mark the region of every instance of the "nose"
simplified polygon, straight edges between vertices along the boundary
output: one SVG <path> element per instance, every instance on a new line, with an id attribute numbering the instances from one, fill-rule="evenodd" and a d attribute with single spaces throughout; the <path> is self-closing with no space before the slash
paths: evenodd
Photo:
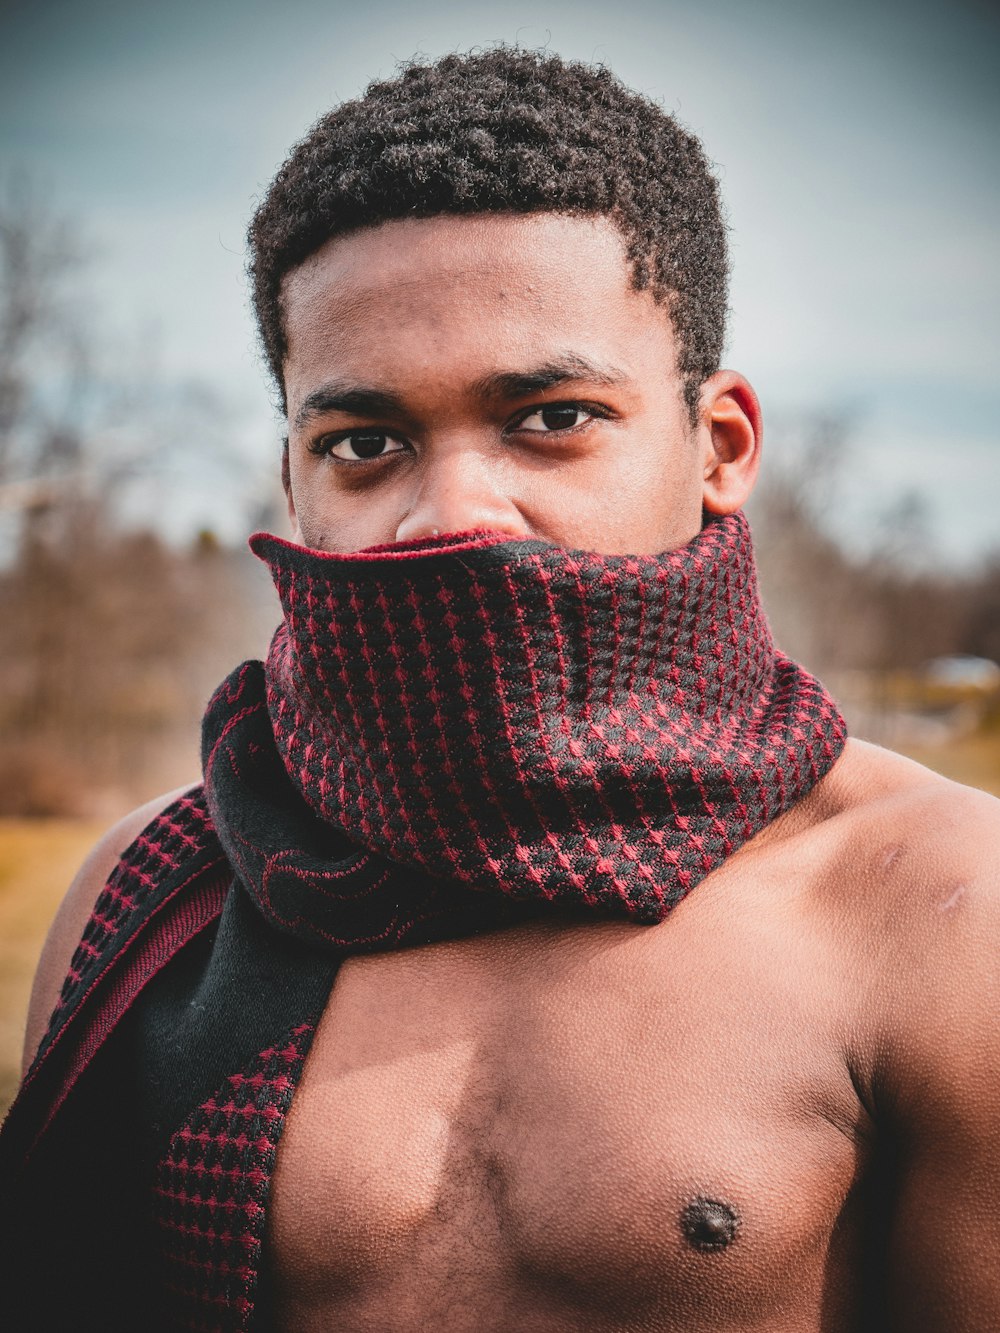
<path id="1" fill-rule="evenodd" d="M 405 541 L 477 529 L 503 532 L 513 537 L 531 537 L 531 529 L 513 499 L 507 493 L 496 465 L 471 448 L 445 451 L 425 462 L 412 503 L 397 526 L 396 541 Z"/>

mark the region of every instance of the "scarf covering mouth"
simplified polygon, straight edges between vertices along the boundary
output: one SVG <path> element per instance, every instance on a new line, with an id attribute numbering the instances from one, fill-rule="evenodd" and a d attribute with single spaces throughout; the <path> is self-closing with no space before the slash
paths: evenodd
<path id="1" fill-rule="evenodd" d="M 684 548 L 654 556 L 600 555 L 492 533 L 461 533 L 334 556 L 259 533 L 250 544 L 272 573 L 285 613 L 265 664 L 247 663 L 217 693 L 205 721 L 206 786 L 213 823 L 244 884 L 273 925 L 338 949 L 377 949 L 436 936 L 433 920 L 503 918 L 504 904 L 532 902 L 654 924 L 746 841 L 802 798 L 830 768 L 843 748 L 846 727 L 820 682 L 777 651 L 759 599 L 749 526 L 738 514 L 714 519 Z"/>

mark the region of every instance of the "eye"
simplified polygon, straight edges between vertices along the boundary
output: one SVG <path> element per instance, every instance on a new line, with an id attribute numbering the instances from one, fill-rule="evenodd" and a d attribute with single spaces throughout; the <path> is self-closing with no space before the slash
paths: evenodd
<path id="1" fill-rule="evenodd" d="M 367 430 L 356 430 L 348 434 L 321 437 L 312 452 L 330 455 L 346 462 L 362 462 L 380 458 L 403 451 L 404 447 L 403 443 L 383 431 Z"/>
<path id="2" fill-rule="evenodd" d="M 530 432 L 543 434 L 572 430 L 597 415 L 579 404 L 567 403 L 549 405 L 536 410 L 521 420 L 518 428 Z"/>

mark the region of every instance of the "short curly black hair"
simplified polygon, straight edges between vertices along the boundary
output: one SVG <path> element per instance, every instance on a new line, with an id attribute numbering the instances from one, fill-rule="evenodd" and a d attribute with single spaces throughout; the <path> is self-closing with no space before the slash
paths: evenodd
<path id="1" fill-rule="evenodd" d="M 362 98 L 344 103 L 320 119 L 283 164 L 253 218 L 248 232 L 253 299 L 264 351 L 286 410 L 282 365 L 287 350 L 281 303 L 282 278 L 331 237 L 396 219 L 452 214 L 549 212 L 611 218 L 624 237 L 635 286 L 667 304 L 678 342 L 678 368 L 693 421 L 701 382 L 719 368 L 725 332 L 728 273 L 726 234 L 717 185 L 699 141 L 653 101 L 626 88 L 606 67 L 566 61 L 556 55 L 503 46 L 473 54 L 450 54 L 431 64 L 409 63 L 393 80 L 371 83 Z"/>

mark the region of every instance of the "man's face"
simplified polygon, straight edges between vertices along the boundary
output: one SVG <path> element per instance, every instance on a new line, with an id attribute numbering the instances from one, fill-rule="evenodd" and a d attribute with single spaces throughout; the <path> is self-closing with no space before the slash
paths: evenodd
<path id="1" fill-rule="evenodd" d="M 621 236 L 607 219 L 488 215 L 396 221 L 334 239 L 287 276 L 282 292 L 288 351 L 284 369 L 289 415 L 289 502 L 298 540 L 313 548 L 344 553 L 376 545 L 476 528 L 606 553 L 654 553 L 687 543 L 700 529 L 706 478 L 714 456 L 707 416 L 693 429 L 682 396 L 673 331 L 665 306 L 632 288 Z"/>

